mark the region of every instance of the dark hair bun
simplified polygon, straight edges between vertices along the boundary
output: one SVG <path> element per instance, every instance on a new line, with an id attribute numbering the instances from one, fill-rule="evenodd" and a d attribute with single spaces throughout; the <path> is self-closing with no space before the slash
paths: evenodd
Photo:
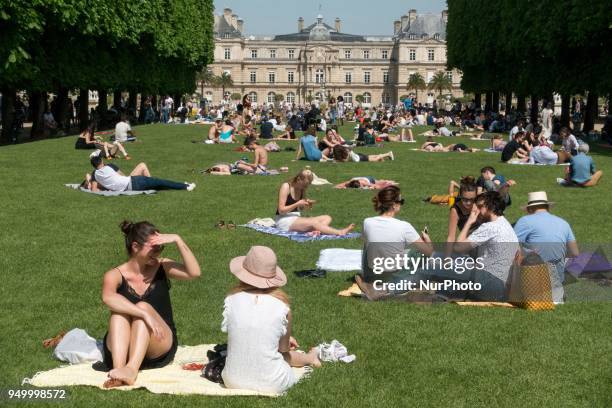
<path id="1" fill-rule="evenodd" d="M 130 221 L 125 220 L 120 224 L 120 228 L 122 232 L 126 235 L 128 235 L 133 228 L 134 224 Z"/>

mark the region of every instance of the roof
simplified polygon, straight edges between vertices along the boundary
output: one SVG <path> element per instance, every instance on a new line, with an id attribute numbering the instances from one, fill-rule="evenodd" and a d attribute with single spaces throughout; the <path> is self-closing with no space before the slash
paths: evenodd
<path id="1" fill-rule="evenodd" d="M 276 35 L 274 38 L 275 41 L 293 41 L 297 42 L 314 41 L 328 41 L 351 42 L 361 42 L 366 41 L 364 37 L 360 35 L 349 34 L 338 32 L 335 28 L 328 25 L 323 22 L 323 17 L 319 15 L 316 22 L 296 33 L 280 35 Z"/>
<path id="2" fill-rule="evenodd" d="M 408 38 L 412 35 L 415 39 L 419 39 L 426 35 L 431 38 L 438 34 L 440 40 L 446 40 L 446 24 L 441 15 L 437 14 L 419 14 L 414 21 L 398 34 L 398 37 L 403 38 Z"/>
<path id="3" fill-rule="evenodd" d="M 215 15 L 214 28 L 214 35 L 218 37 L 225 38 L 241 38 L 242 34 L 235 28 L 230 24 L 227 21 L 223 15 Z"/>

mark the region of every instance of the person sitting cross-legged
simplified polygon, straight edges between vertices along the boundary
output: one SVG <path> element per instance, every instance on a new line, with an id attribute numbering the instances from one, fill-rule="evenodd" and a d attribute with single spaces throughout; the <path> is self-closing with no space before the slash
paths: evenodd
<path id="1" fill-rule="evenodd" d="M 578 154 L 571 157 L 569 166 L 566 171 L 567 171 L 565 179 L 558 179 L 559 184 L 566 186 L 572 186 L 589 187 L 597 185 L 603 174 L 602 170 L 596 170 L 594 162 L 591 156 L 588 156 L 589 149 L 589 145 L 585 143 L 578 145 Z"/>

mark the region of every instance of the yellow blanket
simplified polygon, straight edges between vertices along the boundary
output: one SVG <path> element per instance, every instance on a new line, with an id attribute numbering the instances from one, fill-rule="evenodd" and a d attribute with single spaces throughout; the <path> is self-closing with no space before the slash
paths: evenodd
<path id="1" fill-rule="evenodd" d="M 206 352 L 213 349 L 214 345 L 199 345 L 195 346 L 179 346 L 173 362 L 167 366 L 159 369 L 144 370 L 140 372 L 134 385 L 111 388 L 125 391 L 143 387 L 156 394 L 193 394 L 223 396 L 239 395 L 243 396 L 250 395 L 276 397 L 278 394 L 241 389 L 228 389 L 221 385 L 207 380 L 201 376 L 201 371 L 188 371 L 181 368 L 183 364 L 194 362 L 203 363 L 207 362 Z M 27 379 L 23 381 L 37 387 L 59 387 L 79 385 L 93 386 L 105 390 L 102 385 L 107 378 L 107 373 L 95 371 L 89 363 L 61 367 L 38 373 L 31 379 Z M 293 368 L 295 376 L 300 379 L 306 374 L 307 368 Z"/>

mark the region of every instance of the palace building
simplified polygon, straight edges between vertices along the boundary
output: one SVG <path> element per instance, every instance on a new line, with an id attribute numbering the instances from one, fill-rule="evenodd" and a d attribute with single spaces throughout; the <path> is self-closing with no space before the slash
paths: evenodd
<path id="1" fill-rule="evenodd" d="M 229 99 L 232 94 L 250 94 L 253 102 L 258 104 L 282 101 L 299 104 L 326 100 L 330 97 L 342 95 L 347 103 L 354 103 L 357 95 L 362 95 L 364 104 L 397 104 L 403 95 L 415 94 L 414 90 L 406 88 L 410 74 L 419 72 L 428 83 L 437 71 L 442 71 L 451 79 L 453 86 L 452 95 L 456 97 L 464 95 L 460 88 L 460 72 L 446 70 L 446 36 L 447 10 L 439 14 L 418 14 L 416 10 L 411 10 L 393 23 L 393 36 L 377 36 L 343 33 L 340 17 L 335 19 L 332 28 L 320 14 L 314 23 L 307 25 L 301 16 L 297 21 L 297 29 L 295 33 L 270 36 L 249 35 L 244 32 L 244 21 L 226 7 L 222 15 L 215 15 L 215 48 L 214 63 L 208 67 L 215 75 L 230 74 L 233 81 L 233 87 L 226 88 L 224 96 L 221 88 L 209 88 L 204 96 L 213 103 Z M 434 90 L 418 90 L 418 102 L 432 103 L 437 95 Z"/>

